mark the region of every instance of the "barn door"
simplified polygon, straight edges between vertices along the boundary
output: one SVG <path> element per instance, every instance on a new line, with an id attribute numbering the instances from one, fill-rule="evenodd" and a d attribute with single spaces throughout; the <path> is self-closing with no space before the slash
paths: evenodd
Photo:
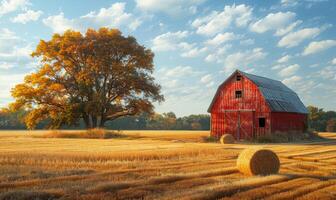
<path id="1" fill-rule="evenodd" d="M 253 116 L 253 112 L 251 111 L 229 111 L 224 112 L 224 132 L 230 134 L 232 134 L 237 140 L 242 139 L 248 139 L 252 137 L 253 137 L 254 127 Z"/>

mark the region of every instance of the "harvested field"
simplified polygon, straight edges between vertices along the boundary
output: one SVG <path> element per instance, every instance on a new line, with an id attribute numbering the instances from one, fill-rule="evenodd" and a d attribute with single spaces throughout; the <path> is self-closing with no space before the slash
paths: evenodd
<path id="1" fill-rule="evenodd" d="M 85 200 L 98 199 L 296 199 L 336 199 L 336 133 L 320 133 L 320 135 L 330 139 L 322 142 L 316 142 L 296 144 L 233 144 L 205 143 L 202 139 L 209 134 L 205 131 L 123 131 L 124 137 L 109 139 L 45 138 L 46 131 L 0 131 L 0 199 L 81 199 Z M 236 167 L 236 159 L 241 151 L 249 146 L 269 148 L 279 156 L 281 165 L 279 174 L 266 176 L 256 176 L 252 177 L 241 174 Z"/>

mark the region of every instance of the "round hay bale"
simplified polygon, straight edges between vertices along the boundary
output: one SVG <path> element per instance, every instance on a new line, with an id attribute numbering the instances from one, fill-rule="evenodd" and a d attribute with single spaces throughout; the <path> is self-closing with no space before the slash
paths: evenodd
<path id="1" fill-rule="evenodd" d="M 267 149 L 249 148 L 251 149 L 246 149 L 241 152 L 237 160 L 237 167 L 239 171 L 246 175 L 267 175 L 274 174 L 278 173 L 280 166 L 280 162 L 278 156 L 272 151 Z"/>
<path id="2" fill-rule="evenodd" d="M 235 141 L 234 137 L 230 134 L 225 134 L 221 136 L 220 141 L 221 144 L 233 144 Z"/>

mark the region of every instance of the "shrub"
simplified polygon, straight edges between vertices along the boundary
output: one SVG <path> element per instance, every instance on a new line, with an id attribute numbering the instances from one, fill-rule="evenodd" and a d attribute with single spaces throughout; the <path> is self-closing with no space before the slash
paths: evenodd
<path id="1" fill-rule="evenodd" d="M 310 141 L 319 140 L 323 139 L 323 138 L 319 136 L 317 132 L 311 131 L 307 131 L 303 133 L 298 132 L 294 131 L 284 132 L 276 131 L 275 133 L 269 134 L 259 136 L 253 139 L 253 142 L 262 143 L 280 143 L 295 142 Z"/>
<path id="2" fill-rule="evenodd" d="M 73 132 L 69 131 L 64 131 L 54 130 L 50 132 L 43 135 L 42 137 L 49 138 L 78 138 L 97 139 L 102 139 L 119 138 L 124 137 L 126 136 L 122 134 L 121 131 L 116 131 L 108 130 L 100 128 L 94 128 L 96 129 L 91 129 L 84 131 Z"/>
<path id="3" fill-rule="evenodd" d="M 209 143 L 217 143 L 218 141 L 218 139 L 216 137 L 212 136 L 205 136 L 204 138 L 203 136 L 203 141 Z"/>

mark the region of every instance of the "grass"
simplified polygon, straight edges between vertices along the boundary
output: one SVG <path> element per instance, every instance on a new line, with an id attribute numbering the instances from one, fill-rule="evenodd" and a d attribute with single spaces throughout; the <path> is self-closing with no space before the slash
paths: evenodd
<path id="1" fill-rule="evenodd" d="M 230 199 L 274 199 L 283 198 L 291 199 L 295 198 L 304 199 L 333 199 L 336 179 L 335 173 L 336 163 L 336 133 L 321 133 L 322 136 L 330 139 L 312 143 L 269 144 L 234 144 L 222 145 L 208 137 L 208 131 L 125 131 L 116 136 L 107 137 L 108 130 L 95 130 L 94 133 L 81 131 L 0 131 L 0 199 L 83 199 L 87 200 L 102 199 L 187 199 L 192 198 L 205 199 L 209 198 Z M 281 162 L 281 166 L 279 175 L 249 177 L 239 173 L 236 167 L 236 158 L 242 150 L 251 146 L 259 146 L 270 149 L 277 153 Z"/>
<path id="2" fill-rule="evenodd" d="M 123 135 L 121 131 L 105 130 L 107 129 L 98 128 L 94 128 L 96 129 L 91 129 L 83 131 L 74 132 L 70 132 L 55 130 L 49 132 L 40 136 L 36 136 L 38 137 L 47 138 L 75 138 L 94 139 L 102 139 L 121 138 L 126 136 L 124 135 Z"/>

